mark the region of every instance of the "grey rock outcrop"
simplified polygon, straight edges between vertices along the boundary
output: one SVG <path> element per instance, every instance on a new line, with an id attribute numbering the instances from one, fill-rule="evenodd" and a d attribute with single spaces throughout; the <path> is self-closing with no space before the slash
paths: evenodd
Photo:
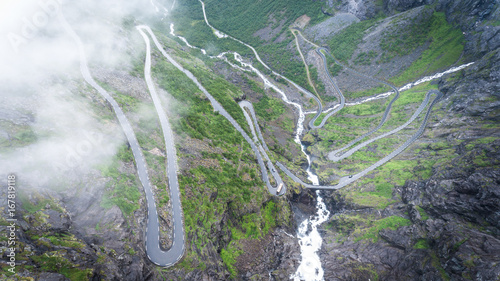
<path id="1" fill-rule="evenodd" d="M 498 8 L 498 1 L 492 0 L 440 0 L 435 3 L 437 3 L 436 10 L 440 11 L 445 13 L 448 21 L 459 25 L 466 36 L 465 53 L 471 55 L 482 56 L 487 52 L 497 50 L 500 46 L 500 26 L 494 24 L 491 22 L 500 17 L 500 11 Z"/>
<path id="2" fill-rule="evenodd" d="M 390 13 L 401 12 L 406 11 L 413 8 L 427 4 L 433 0 L 384 0 L 384 5 L 389 12 Z"/>
<path id="3" fill-rule="evenodd" d="M 461 28 L 466 38 L 464 56 L 476 63 L 456 74 L 439 80 L 439 88 L 445 95 L 444 100 L 438 104 L 443 115 L 428 124 L 434 133 L 432 139 L 444 142 L 459 139 L 459 144 L 449 151 L 453 155 L 447 164 L 433 169 L 430 178 L 426 180 L 408 180 L 397 192 L 398 202 L 386 210 L 364 209 L 351 205 L 338 196 L 330 196 L 330 206 L 336 205 L 338 213 L 363 214 L 374 220 L 396 214 L 411 221 L 411 225 L 377 231 L 375 239 L 358 241 L 348 230 L 350 221 L 342 221 L 342 215 L 331 221 L 331 227 L 345 236 L 341 241 L 331 241 L 323 247 L 321 255 L 325 272 L 325 280 L 347 279 L 352 280 L 366 280 L 377 275 L 380 280 L 497 280 L 500 276 L 500 249 L 500 161 L 500 134 L 492 124 L 499 122 L 500 96 L 500 29 L 492 24 L 492 20 L 498 19 L 498 9 L 495 1 L 434 1 L 436 10 L 445 13 L 448 22 Z M 388 11 L 397 12 L 426 4 L 426 1 L 386 1 Z M 425 148 L 431 153 L 437 153 L 430 146 Z M 327 233 L 325 240 L 331 239 Z"/>

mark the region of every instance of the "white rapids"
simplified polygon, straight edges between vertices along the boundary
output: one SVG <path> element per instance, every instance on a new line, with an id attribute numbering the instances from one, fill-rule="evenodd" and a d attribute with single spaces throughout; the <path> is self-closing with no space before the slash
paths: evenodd
<path id="1" fill-rule="evenodd" d="M 321 265 L 321 261 L 317 253 L 322 245 L 322 239 L 318 231 L 318 227 L 327 220 L 330 214 L 324 203 L 319 190 L 316 191 L 317 197 L 317 211 L 316 215 L 312 216 L 301 223 L 299 227 L 297 236 L 301 250 L 301 262 L 297 270 L 297 271 L 289 277 L 295 281 L 299 281 L 303 280 L 308 281 L 322 281 L 323 279 L 324 272 Z"/>
<path id="2" fill-rule="evenodd" d="M 322 238 L 318 231 L 318 227 L 329 218 L 330 212 L 328 211 L 319 191 L 316 191 L 317 197 L 317 213 L 304 221 L 299 226 L 297 235 L 301 250 L 301 262 L 295 273 L 289 277 L 295 281 L 322 281 L 324 273 L 319 256 L 317 252 L 322 247 Z M 311 158 L 306 152 L 306 148 L 302 143 L 300 138 L 304 130 L 304 125 L 305 115 L 316 113 L 316 111 L 304 112 L 300 104 L 289 100 L 284 91 L 274 84 L 260 71 L 250 63 L 243 61 L 241 55 L 235 52 L 225 52 L 210 58 L 216 58 L 224 60 L 232 67 L 243 71 L 252 72 L 258 75 L 260 79 L 264 82 L 264 86 L 271 88 L 281 95 L 282 100 L 296 108 L 299 116 L 295 133 L 294 141 L 301 146 L 301 150 L 307 158 L 308 163 L 308 167 L 306 171 L 309 179 L 313 185 L 319 185 L 319 178 L 311 170 Z M 230 38 L 250 48 L 253 52 L 260 63 L 274 74 L 292 82 L 281 75 L 271 70 L 260 58 L 255 49 L 251 46 L 216 29 L 209 23 L 206 15 L 204 2 L 200 0 L 202 6 L 205 22 L 212 30 L 218 38 Z M 468 66 L 473 63 L 458 66 L 444 72 L 423 78 L 413 83 L 408 84 L 398 89 L 401 91 L 407 90 L 421 83 L 429 81 L 440 77 L 446 74 L 460 70 Z M 369 97 L 354 103 L 346 103 L 346 106 L 353 106 L 373 100 L 385 98 L 391 95 L 394 92 L 387 92 L 375 96 Z M 170 34 L 182 40 L 187 46 L 194 49 L 199 49 L 204 55 L 208 55 L 204 49 L 190 45 L 184 37 L 175 34 L 173 22 L 170 26 Z M 225 57 L 232 54 L 234 58 L 241 66 L 234 64 Z M 326 113 L 335 109 L 338 105 L 337 105 L 323 112 Z"/>
<path id="3" fill-rule="evenodd" d="M 453 67 L 443 72 L 437 73 L 433 75 L 424 77 L 420 79 L 415 82 L 409 83 L 405 85 L 398 89 L 401 92 L 408 90 L 418 85 L 441 77 L 447 74 L 453 73 L 461 70 L 475 63 L 472 62 L 455 67 Z M 357 102 L 347 103 L 344 105 L 349 106 L 353 106 L 357 105 L 374 100 L 386 98 L 393 94 L 395 92 L 387 92 L 370 97 L 369 97 Z M 322 112 L 326 113 L 338 107 L 338 104 L 330 108 Z M 310 114 L 316 114 L 318 111 L 309 111 L 304 113 L 307 115 Z"/>
<path id="4" fill-rule="evenodd" d="M 318 191 L 317 192 L 317 214 L 308 219 L 304 220 L 299 227 L 297 236 L 301 249 L 301 255 L 302 259 L 296 273 L 291 276 L 295 280 L 323 280 L 323 271 L 320 259 L 317 252 L 321 247 L 322 243 L 322 239 L 316 228 L 327 220 L 330 213 L 327 209 Z M 264 83 L 265 87 L 270 87 L 282 96 L 281 97 L 284 102 L 293 106 L 298 110 L 299 116 L 295 133 L 294 141 L 300 145 L 302 151 L 306 157 L 308 162 L 308 167 L 306 171 L 309 179 L 313 185 L 319 185 L 319 179 L 311 170 L 311 158 L 306 152 L 306 148 L 301 142 L 300 138 L 304 129 L 303 123 L 305 119 L 305 114 L 300 104 L 289 100 L 284 91 L 271 82 L 266 76 L 251 64 L 243 61 L 241 55 L 235 52 L 224 52 L 215 57 L 224 60 L 233 67 L 243 71 L 249 71 L 257 74 Z M 198 49 L 200 48 L 190 45 L 184 37 L 176 35 L 174 31 L 174 24 L 170 25 L 170 34 L 179 38 L 190 48 Z M 224 55 L 234 54 L 234 58 L 241 66 L 236 65 L 230 62 Z M 209 26 L 220 34 L 224 34 L 211 26 Z M 204 49 L 199 49 L 205 54 Z M 307 231 L 310 225 L 311 231 Z"/>
<path id="5" fill-rule="evenodd" d="M 183 37 L 175 34 L 174 25 L 174 23 L 170 23 L 170 34 L 173 36 L 178 38 L 182 41 L 190 48 L 194 49 L 198 49 L 205 55 L 206 55 L 206 51 L 204 49 L 193 46 L 190 44 L 189 43 L 186 38 Z"/>

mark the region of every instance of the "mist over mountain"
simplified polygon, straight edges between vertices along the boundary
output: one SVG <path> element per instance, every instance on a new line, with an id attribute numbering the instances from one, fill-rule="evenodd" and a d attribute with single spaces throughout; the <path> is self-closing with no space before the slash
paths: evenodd
<path id="1" fill-rule="evenodd" d="M 294 1 L 192 0 L 76 1 L 49 0 L 21 2 L 5 1 L 0 4 L 0 163 L 1 176 L 0 263 L 2 280 L 499 280 L 500 276 L 500 172 L 499 168 L 500 58 L 500 14 L 496 0 L 356 0 Z M 165 267 L 154 264 L 145 236 L 153 228 L 158 228 L 159 250 L 174 256 L 175 227 L 183 229 L 183 249 L 179 259 Z M 159 99 L 154 98 L 146 69 L 149 51 L 151 55 L 151 79 Z M 164 110 L 173 135 L 169 141 L 158 106 Z M 169 146 L 176 150 L 175 165 L 169 164 Z M 153 227 L 147 216 L 154 211 L 159 223 Z M 182 204 L 181 222 L 177 218 L 175 203 Z M 173 186 L 172 175 L 178 177 L 178 187 Z M 177 188 L 181 201 L 173 202 Z M 149 26 L 152 33 L 140 34 Z M 153 202 L 145 200 L 151 191 Z"/>

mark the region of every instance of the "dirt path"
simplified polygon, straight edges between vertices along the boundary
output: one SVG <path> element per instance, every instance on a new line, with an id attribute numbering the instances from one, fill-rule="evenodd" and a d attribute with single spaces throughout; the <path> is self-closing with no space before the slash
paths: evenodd
<path id="1" fill-rule="evenodd" d="M 293 29 L 291 29 L 291 31 L 295 38 L 296 47 L 300 55 L 305 67 L 307 76 L 308 82 L 313 89 L 313 90 L 316 95 L 320 100 L 322 102 L 321 98 L 317 90 L 312 81 L 310 73 L 309 68 L 306 61 L 304 56 L 299 45 L 298 38 L 296 34 L 297 30 Z"/>

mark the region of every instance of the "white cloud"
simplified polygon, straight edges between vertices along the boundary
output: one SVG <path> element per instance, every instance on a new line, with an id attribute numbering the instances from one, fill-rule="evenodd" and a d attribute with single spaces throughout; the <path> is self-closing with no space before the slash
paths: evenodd
<path id="1" fill-rule="evenodd" d="M 79 73 L 79 59 L 75 42 L 65 32 L 58 20 L 57 11 L 61 10 L 67 20 L 83 41 L 91 70 L 93 66 L 123 70 L 130 66 L 130 51 L 134 42 L 122 27 L 122 18 L 132 15 L 144 18 L 152 17 L 156 12 L 149 0 L 122 1 L 118 0 L 100 1 L 96 0 L 74 1 L 50 0 L 36 0 L 20 1 L 8 0 L 0 2 L 0 57 L 0 113 L 10 110 L 34 115 L 34 121 L 29 124 L 31 128 L 39 137 L 37 142 L 7 153 L 0 153 L 0 169 L 3 173 L 16 172 L 21 177 L 30 178 L 33 185 L 43 184 L 39 177 L 48 180 L 70 173 L 85 173 L 100 163 L 108 160 L 116 151 L 117 147 L 125 142 L 120 126 L 115 123 L 105 122 L 96 116 L 88 99 L 80 95 L 90 89 Z"/>

